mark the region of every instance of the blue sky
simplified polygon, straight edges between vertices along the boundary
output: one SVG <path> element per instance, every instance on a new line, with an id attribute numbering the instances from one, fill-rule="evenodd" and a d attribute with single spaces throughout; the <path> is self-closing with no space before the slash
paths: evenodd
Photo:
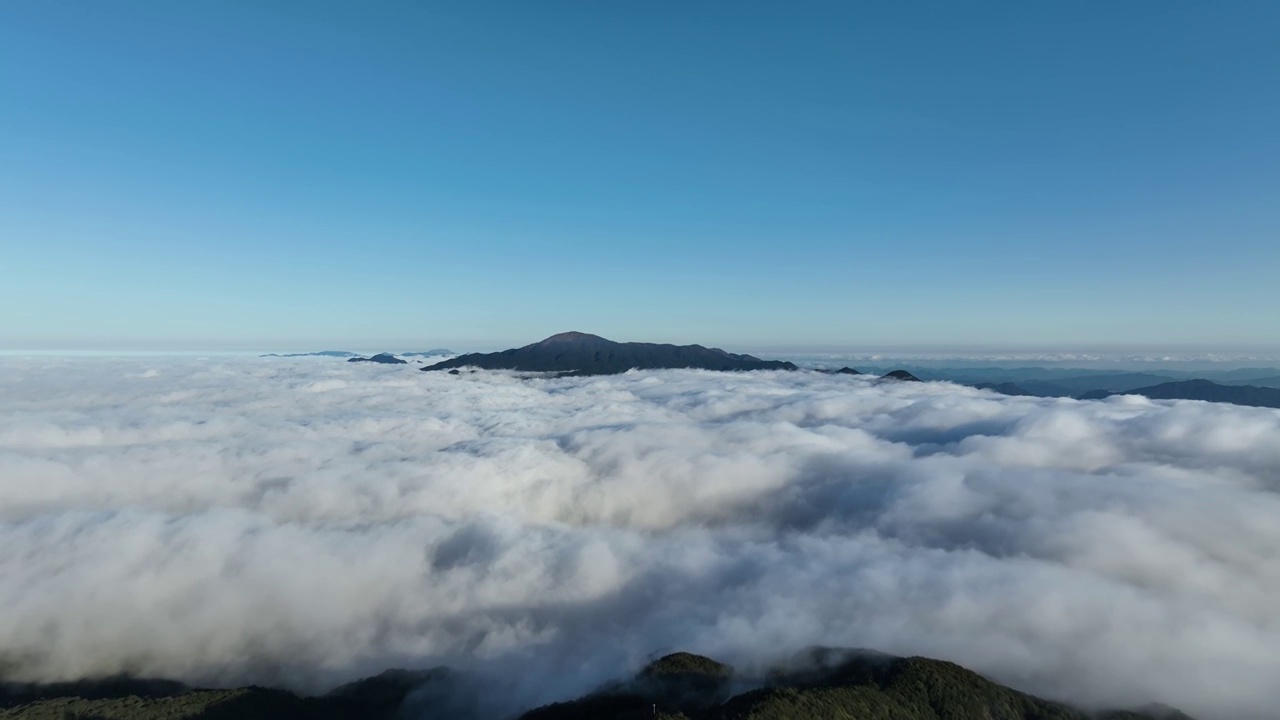
<path id="1" fill-rule="evenodd" d="M 712 343 L 730 347 L 1019 346 L 1275 346 L 1280 333 L 1280 2 L 528 3 L 120 2 L 6 3 L 0 20 L 0 348 L 258 348 L 503 346 L 574 328 L 621 339 Z"/>

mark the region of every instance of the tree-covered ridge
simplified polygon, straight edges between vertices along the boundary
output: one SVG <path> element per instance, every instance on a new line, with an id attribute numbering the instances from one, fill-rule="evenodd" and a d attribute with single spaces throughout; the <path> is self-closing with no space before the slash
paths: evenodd
<path id="1" fill-rule="evenodd" d="M 253 686 L 229 689 L 198 689 L 167 681 L 133 680 L 122 678 L 44 685 L 0 684 L 0 720 L 377 720 L 398 717 L 409 695 L 430 687 L 445 687 L 456 679 L 456 674 L 444 668 L 422 671 L 389 670 L 381 674 L 342 686 L 325 695 L 314 697 L 300 696 L 286 690 Z"/>
<path id="2" fill-rule="evenodd" d="M 788 667 L 775 670 L 755 682 L 756 687 L 723 697 L 734 677 L 730 668 L 714 661 L 685 653 L 664 657 L 640 672 L 633 682 L 611 686 L 576 701 L 554 704 L 526 713 L 520 720 L 631 720 L 655 717 L 697 720 L 1192 720 L 1183 714 L 1160 711 L 1115 711 L 1098 714 L 1017 692 L 953 663 L 917 657 L 902 658 L 866 651 L 814 649 Z M 644 680 L 655 675 L 655 668 L 674 668 L 669 675 L 682 678 L 680 685 L 651 687 Z M 701 690 L 696 702 L 691 702 L 690 690 Z M 739 678 L 734 684 L 749 685 L 753 681 Z"/>
<path id="3" fill-rule="evenodd" d="M 1193 720 L 1166 707 L 1095 713 L 1017 692 L 953 663 L 919 657 L 901 658 L 869 651 L 820 648 L 811 650 L 760 677 L 741 677 L 731 667 L 706 657 L 682 652 L 660 657 L 629 679 L 613 682 L 581 698 L 536 708 L 518 716 L 525 720 Z M 462 675 L 443 668 L 425 671 L 392 670 L 339 688 L 322 696 L 304 697 L 285 690 L 254 687 L 227 689 L 192 689 L 173 682 L 118 679 L 49 685 L 0 684 L 0 720 L 388 720 L 411 717 L 452 720 L 477 717 L 459 691 Z M 475 690 L 482 679 L 469 678 L 469 688 Z"/>

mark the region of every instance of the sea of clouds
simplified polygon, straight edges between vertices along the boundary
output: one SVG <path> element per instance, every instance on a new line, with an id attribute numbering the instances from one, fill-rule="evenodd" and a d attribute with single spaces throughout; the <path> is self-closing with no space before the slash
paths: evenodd
<path id="1" fill-rule="evenodd" d="M 457 666 L 504 678 L 487 699 L 497 713 L 576 695 L 665 651 L 687 648 L 750 669 L 810 645 L 853 646 L 947 658 L 1034 693 L 1110 707 L 1161 701 L 1208 718 L 1262 718 L 1280 701 L 1280 410 L 1123 397 L 1102 401 L 1009 397 L 943 383 L 896 383 L 814 373 L 638 372 L 603 378 L 546 379 L 491 372 L 457 376 L 325 359 L 0 358 L 0 669 L 12 679 L 53 680 L 126 672 L 213 683 L 264 682 L 317 690 L 389 667 Z"/>

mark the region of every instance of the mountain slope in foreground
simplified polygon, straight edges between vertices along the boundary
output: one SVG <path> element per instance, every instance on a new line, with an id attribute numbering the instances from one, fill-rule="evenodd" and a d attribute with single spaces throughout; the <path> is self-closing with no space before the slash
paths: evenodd
<path id="1" fill-rule="evenodd" d="M 812 649 L 784 668 L 754 679 L 736 676 L 733 668 L 701 656 L 678 652 L 655 661 L 629 680 L 614 683 L 576 700 L 540 707 L 520 715 L 520 720 L 640 720 L 650 718 L 694 720 L 776 720 L 802 718 L 838 720 L 1193 720 L 1169 708 L 1091 713 L 1017 692 L 952 663 L 916 657 L 901 658 L 868 651 Z M 0 683 L 0 718 L 7 720 L 323 720 L 390 720 L 401 717 L 473 718 L 469 697 L 487 692 L 481 683 L 444 668 L 422 671 L 391 671 L 344 686 L 320 697 L 302 697 L 283 690 L 255 687 L 228 689 L 193 689 L 168 681 L 117 679 L 43 685 Z"/>
<path id="2" fill-rule="evenodd" d="M 695 720 L 789 720 L 803 718 L 818 720 L 1192 720 L 1188 716 L 1168 708 L 1154 707 L 1147 710 L 1090 712 L 1020 693 L 949 662 L 916 657 L 900 658 L 870 651 L 822 649 L 810 650 L 788 668 L 772 672 L 766 678 L 736 679 L 729 667 L 703 657 L 682 653 L 666 656 L 647 667 L 630 682 L 603 689 L 578 700 L 546 706 L 526 713 L 520 720 L 637 720 L 648 718 Z"/>
<path id="3" fill-rule="evenodd" d="M 572 376 L 604 375 L 621 373 L 633 369 L 676 369 L 691 368 L 724 371 L 769 370 L 797 370 L 797 366 L 789 362 L 763 360 L 749 355 L 729 353 L 723 350 L 696 345 L 678 345 L 633 342 L 619 343 L 594 335 L 577 332 L 565 332 L 523 347 L 492 353 L 471 353 L 425 367 L 424 372 L 468 367 L 536 372 L 552 372 Z"/>

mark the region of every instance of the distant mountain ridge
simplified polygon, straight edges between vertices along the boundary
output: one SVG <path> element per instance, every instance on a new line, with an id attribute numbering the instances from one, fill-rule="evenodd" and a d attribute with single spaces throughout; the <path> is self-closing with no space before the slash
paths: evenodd
<path id="1" fill-rule="evenodd" d="M 1191 379 L 1207 379 L 1221 384 L 1269 386 L 1280 379 L 1280 367 L 1177 369 L 1167 367 L 1125 370 L 1081 367 L 991 366 L 916 364 L 906 362 L 893 365 L 873 365 L 869 363 L 859 369 L 864 372 L 881 374 L 894 369 L 905 369 L 925 381 L 938 380 L 967 384 L 1012 382 L 1027 390 L 1039 395 L 1073 395 L 1100 389 L 1117 391 Z"/>
<path id="2" fill-rule="evenodd" d="M 1280 388 L 1280 375 L 1266 377 L 1256 378 L 1243 382 L 1228 384 L 1235 384 L 1250 385 L 1259 387 L 1276 388 Z"/>
<path id="3" fill-rule="evenodd" d="M 1099 390 L 1081 394 L 1079 399 L 1100 399 L 1119 394 L 1141 395 L 1153 399 L 1182 399 L 1229 403 L 1238 405 L 1273 408 L 1280 408 L 1280 389 L 1245 385 L 1224 385 L 1207 380 L 1198 379 L 1172 382 L 1120 392 Z"/>
<path id="4" fill-rule="evenodd" d="M 1205 371 L 1219 381 L 1194 376 L 1193 371 L 1175 370 L 1121 372 L 1086 368 L 998 367 L 919 367 L 909 364 L 901 368 L 865 367 L 861 370 L 846 366 L 838 369 L 815 368 L 817 372 L 834 375 L 851 375 L 912 382 L 948 381 L 1014 396 L 1057 397 L 1100 399 L 1119 394 L 1135 394 L 1157 399 L 1187 399 L 1280 409 L 1280 378 L 1276 368 L 1262 367 Z M 340 357 L 354 363 L 409 364 L 403 357 L 427 358 L 453 356 L 420 369 L 458 374 L 461 368 L 550 373 L 563 376 L 613 375 L 635 369 L 703 369 L 719 371 L 798 370 L 799 366 L 787 361 L 765 359 L 703 346 L 612 341 L 594 334 L 573 331 L 558 334 L 522 347 L 491 353 L 458 354 L 444 348 L 402 353 L 398 356 L 384 352 L 367 358 L 347 351 L 328 350 L 311 353 L 269 354 L 260 357 Z"/>
<path id="5" fill-rule="evenodd" d="M 835 370 L 820 368 L 816 369 L 816 371 L 824 374 L 839 375 L 863 375 L 860 371 L 851 367 L 845 366 Z"/>
<path id="6" fill-rule="evenodd" d="M 385 364 L 407 364 L 407 361 L 396 357 L 389 353 L 380 353 L 370 357 L 353 357 L 348 359 L 348 362 L 354 363 L 359 362 L 367 362 Z"/>
<path id="7" fill-rule="evenodd" d="M 905 370 L 889 370 L 885 367 L 868 366 L 860 369 L 869 373 L 884 373 L 883 377 L 910 374 L 924 381 L 945 381 L 1014 396 L 1059 397 L 1094 400 L 1121 394 L 1141 395 L 1155 399 L 1185 399 L 1263 407 L 1280 408 L 1280 377 L 1274 368 L 1209 369 L 1203 372 L 1216 380 L 1195 376 L 1194 371 L 1176 370 L 1119 372 L 1084 368 L 994 367 L 927 367 L 907 365 Z M 836 371 L 823 369 L 828 375 Z"/>
<path id="8" fill-rule="evenodd" d="M 920 379 L 911 373 L 905 370 L 893 370 L 881 376 L 880 380 L 892 380 L 910 382 L 922 382 Z"/>
<path id="9" fill-rule="evenodd" d="M 482 369 L 556 373 L 567 376 L 583 376 L 616 374 L 635 369 L 701 369 L 723 371 L 775 370 L 798 370 L 796 365 L 787 361 L 763 360 L 750 355 L 730 353 L 720 349 L 701 346 L 612 341 L 599 336 L 580 332 L 565 332 L 523 347 L 492 353 L 476 353 L 466 354 L 422 368 L 425 372 L 471 367 Z"/>
<path id="10" fill-rule="evenodd" d="M 1016 396 L 1030 396 L 1033 394 L 1014 383 L 1008 381 L 1003 383 L 978 383 L 972 386 L 978 389 L 988 389 L 1005 395 Z"/>
<path id="11" fill-rule="evenodd" d="M 260 357 L 278 357 L 285 358 L 308 357 L 354 357 L 358 354 L 346 351 L 326 350 L 325 351 L 298 353 L 281 354 L 273 353 L 258 356 Z"/>
<path id="12" fill-rule="evenodd" d="M 325 351 L 280 354 L 274 353 L 259 355 L 259 357 L 297 358 L 302 357 L 322 357 L 353 358 L 362 357 L 357 353 L 348 351 L 324 350 Z M 429 349 L 431 350 L 398 353 L 402 357 L 426 357 L 447 356 L 456 354 L 453 350 L 442 348 Z"/>

